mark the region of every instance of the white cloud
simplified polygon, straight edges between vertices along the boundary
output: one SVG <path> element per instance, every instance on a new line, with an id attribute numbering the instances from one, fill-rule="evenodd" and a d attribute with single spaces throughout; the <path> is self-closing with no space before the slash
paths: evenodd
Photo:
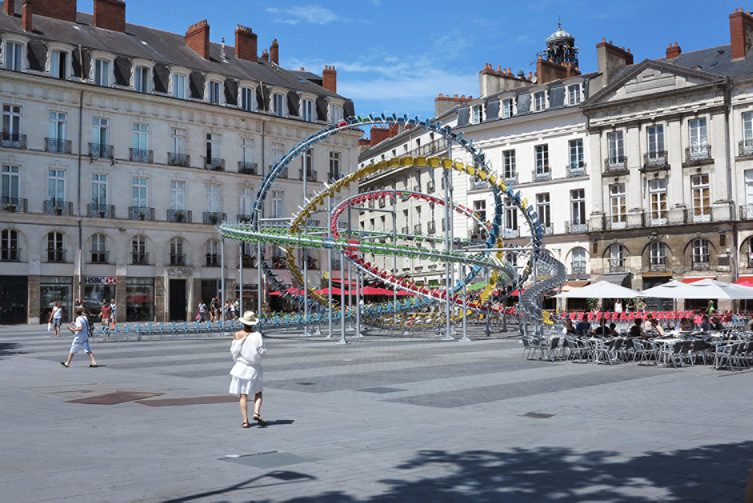
<path id="1" fill-rule="evenodd" d="M 278 23 L 295 25 L 303 23 L 310 24 L 329 24 L 337 22 L 342 22 L 346 23 L 355 21 L 353 19 L 340 17 L 336 12 L 319 5 L 303 5 L 286 8 L 267 7 L 266 11 L 274 16 L 271 21 Z"/>

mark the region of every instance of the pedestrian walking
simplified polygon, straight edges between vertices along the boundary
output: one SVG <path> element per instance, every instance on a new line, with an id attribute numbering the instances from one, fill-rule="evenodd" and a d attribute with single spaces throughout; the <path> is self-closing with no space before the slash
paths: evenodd
<path id="1" fill-rule="evenodd" d="M 266 422 L 262 418 L 260 414 L 263 397 L 263 373 L 261 363 L 261 357 L 266 352 L 261 333 L 254 328 L 258 323 L 258 319 L 253 311 L 246 311 L 239 321 L 243 325 L 242 329 L 234 334 L 230 350 L 235 363 L 230 371 L 231 379 L 229 393 L 239 395 L 240 408 L 243 421 L 242 428 L 247 428 L 251 425 L 248 419 L 248 395 L 254 395 L 254 406 L 253 419 L 261 426 L 266 426 Z"/>
<path id="2" fill-rule="evenodd" d="M 207 306 L 201 299 L 198 308 L 199 311 L 198 316 L 198 321 L 204 323 L 206 320 L 206 314 Z"/>
<path id="3" fill-rule="evenodd" d="M 54 306 L 50 314 L 49 318 L 48 323 L 51 323 L 55 333 L 54 337 L 60 337 L 60 330 L 62 322 L 63 315 L 63 311 L 62 306 L 60 301 L 56 301 Z"/>
<path id="4" fill-rule="evenodd" d="M 110 305 L 105 301 L 102 306 L 100 312 L 100 319 L 103 331 L 107 331 L 109 327 L 110 320 L 112 311 Z"/>
<path id="5" fill-rule="evenodd" d="M 117 307 L 115 301 L 115 299 L 111 299 L 110 302 L 110 316 L 111 328 L 114 328 L 117 319 L 116 317 Z"/>
<path id="6" fill-rule="evenodd" d="M 63 367 L 69 368 L 75 354 L 82 350 L 86 353 L 89 358 L 90 363 L 89 367 L 94 368 L 98 366 L 89 344 L 89 336 L 91 329 L 84 308 L 79 306 L 75 308 L 75 322 L 68 328 L 74 335 L 73 341 L 67 359 L 63 362 L 59 362 Z"/>

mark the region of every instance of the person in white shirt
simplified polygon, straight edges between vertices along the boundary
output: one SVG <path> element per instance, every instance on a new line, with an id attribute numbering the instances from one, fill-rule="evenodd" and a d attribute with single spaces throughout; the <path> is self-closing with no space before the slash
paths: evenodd
<path id="1" fill-rule="evenodd" d="M 55 304 L 50 314 L 49 318 L 48 323 L 52 323 L 55 333 L 55 337 L 60 337 L 60 329 L 62 322 L 63 311 L 60 300 Z"/>
<path id="2" fill-rule="evenodd" d="M 90 330 L 89 323 L 82 306 L 75 307 L 75 322 L 68 328 L 74 335 L 73 341 L 67 359 L 63 362 L 58 362 L 63 366 L 68 368 L 77 352 L 83 349 L 89 358 L 90 362 L 89 367 L 95 368 L 98 366 L 90 347 L 88 341 Z"/>
<path id="3" fill-rule="evenodd" d="M 621 313 L 623 312 L 623 306 L 621 300 L 618 299 L 615 303 L 614 306 L 614 312 Z"/>
<path id="4" fill-rule="evenodd" d="M 234 334 L 230 350 L 235 363 L 230 372 L 232 377 L 228 393 L 239 395 L 240 408 L 243 420 L 242 428 L 250 428 L 248 417 L 248 395 L 254 395 L 254 410 L 253 419 L 261 426 L 266 426 L 266 422 L 261 418 L 260 413 L 263 397 L 262 393 L 263 387 L 263 373 L 261 363 L 261 356 L 266 352 L 261 333 L 252 328 L 260 322 L 253 311 L 246 311 L 239 321 L 244 328 Z"/>

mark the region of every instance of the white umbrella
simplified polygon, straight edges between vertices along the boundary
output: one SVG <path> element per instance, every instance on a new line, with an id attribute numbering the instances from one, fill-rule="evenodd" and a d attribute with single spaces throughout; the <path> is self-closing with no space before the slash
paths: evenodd
<path id="1" fill-rule="evenodd" d="M 672 299 L 680 299 L 687 298 L 683 296 L 684 288 L 690 285 L 677 280 L 672 280 L 666 283 L 647 289 L 642 292 L 645 297 Z"/>
<path id="2" fill-rule="evenodd" d="M 605 281 L 600 281 L 595 283 L 576 289 L 556 295 L 557 298 L 582 298 L 609 299 L 616 299 L 642 297 L 643 295 L 638 291 Z"/>
<path id="3" fill-rule="evenodd" d="M 730 300 L 753 299 L 753 288 L 722 282 L 708 278 L 690 284 L 686 284 L 683 288 L 678 288 L 678 293 L 683 295 L 679 297 L 674 298 L 693 299 L 725 299 Z"/>

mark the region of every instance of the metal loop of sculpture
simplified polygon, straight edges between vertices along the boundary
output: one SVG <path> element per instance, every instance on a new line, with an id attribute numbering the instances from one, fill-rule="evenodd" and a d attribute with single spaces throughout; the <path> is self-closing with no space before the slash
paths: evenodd
<path id="1" fill-rule="evenodd" d="M 218 230 L 224 238 L 284 248 L 288 267 L 294 282 L 301 286 L 305 284 L 303 273 L 297 265 L 294 249 L 331 249 L 367 276 L 407 293 L 401 300 L 366 305 L 362 312 L 364 322 L 384 326 L 384 315 L 409 315 L 437 303 L 449 303 L 466 316 L 494 316 L 502 313 L 504 309 L 491 303 L 492 291 L 506 287 L 523 290 L 516 314 L 525 322 L 540 327 L 544 316 L 541 304 L 543 294 L 561 285 L 567 279 L 564 266 L 543 249 L 544 228 L 535 210 L 520 194 L 491 170 L 483 152 L 451 128 L 430 120 L 382 115 L 378 116 L 354 117 L 329 126 L 302 140 L 272 166 L 261 182 L 249 224 L 222 224 Z M 354 230 L 339 223 L 341 215 L 350 209 L 369 211 L 361 205 L 375 200 L 416 199 L 444 207 L 448 202 L 438 196 L 403 190 L 381 190 L 353 195 L 332 204 L 339 193 L 367 177 L 392 170 L 427 169 L 462 173 L 490 187 L 494 201 L 494 214 L 489 223 L 482 222 L 470 209 L 450 202 L 449 209 L 485 229 L 486 237 L 482 247 L 474 246 L 472 250 L 439 249 L 435 246 L 424 247 L 420 244 L 436 241 L 429 237 L 401 234 L 396 237 L 411 244 L 387 243 L 383 233 Z M 262 223 L 262 207 L 277 177 L 286 170 L 293 160 L 316 144 L 337 133 L 366 126 L 396 126 L 428 130 L 444 138 L 448 146 L 459 146 L 474 160 L 472 165 L 446 158 L 404 156 L 364 166 L 341 178 L 314 195 L 291 219 L 289 227 L 269 227 Z M 307 302 L 308 315 L 294 314 L 265 315 L 261 322 L 268 327 L 282 327 L 319 324 L 329 318 L 353 317 L 356 310 L 337 305 L 311 287 L 305 295 L 283 283 L 265 258 L 263 248 L 258 263 L 271 287 L 279 291 L 299 309 Z M 459 278 L 450 288 L 430 288 L 376 267 L 364 258 L 371 255 L 410 257 L 433 263 L 463 264 Z M 506 203 L 520 211 L 530 231 L 530 244 L 519 251 L 504 247 L 500 236 Z M 308 226 L 311 216 L 322 211 L 330 211 L 327 228 Z M 504 258 L 511 254 L 528 259 L 523 267 L 516 267 Z M 483 288 L 467 288 L 482 273 L 489 273 Z M 525 285 L 535 270 L 533 284 Z M 471 244 L 460 240 L 460 247 Z"/>

